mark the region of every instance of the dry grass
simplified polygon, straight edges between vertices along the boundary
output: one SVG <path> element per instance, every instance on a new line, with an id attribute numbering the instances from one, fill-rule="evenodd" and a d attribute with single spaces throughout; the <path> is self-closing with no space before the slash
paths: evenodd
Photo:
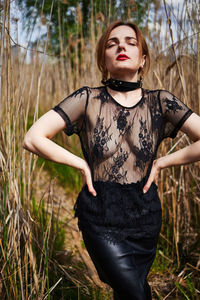
<path id="1" fill-rule="evenodd" d="M 1 189 L 0 194 L 1 199 L 0 208 L 0 238 L 1 268 L 0 285 L 2 294 L 0 299 L 50 299 L 48 292 L 60 285 L 60 278 L 57 282 L 58 285 L 53 287 L 49 281 L 49 266 L 56 264 L 52 255 L 53 251 L 50 245 L 50 238 L 55 237 L 54 223 L 58 223 L 59 215 L 55 219 L 53 195 L 49 190 L 48 197 L 48 207 L 42 208 L 42 198 L 35 201 L 35 184 L 38 172 L 37 164 L 37 158 L 23 150 L 21 145 L 26 131 L 30 124 L 41 114 L 47 111 L 63 98 L 74 90 L 84 85 L 98 86 L 100 82 L 100 76 L 95 63 L 95 52 L 96 36 L 93 22 L 101 17 L 93 15 L 94 19 L 91 23 L 91 37 L 86 40 L 83 36 L 71 40 L 71 44 L 64 50 L 62 41 L 63 37 L 60 31 L 60 48 L 63 55 L 60 60 L 52 59 L 45 55 L 34 52 L 30 64 L 26 64 L 24 58 L 27 53 L 22 54 L 19 47 L 17 56 L 12 53 L 11 41 L 5 26 L 9 30 L 10 21 L 9 16 L 9 1 L 4 1 L 4 9 L 1 13 L 1 43 L 0 47 L 1 77 L 0 169 L 1 175 L 0 185 Z M 168 27 L 166 31 L 166 37 L 161 40 L 159 28 L 165 25 L 166 21 L 159 9 L 155 9 L 154 24 L 152 29 L 144 29 L 152 49 L 152 65 L 151 70 L 143 85 L 148 88 L 160 88 L 169 90 L 185 102 L 195 113 L 200 113 L 200 70 L 199 53 L 200 49 L 199 34 L 194 34 L 200 32 L 199 23 L 199 9 L 197 1 L 189 1 L 185 1 L 182 10 L 176 11 L 167 6 L 165 12 L 168 19 Z M 163 226 L 160 240 L 158 256 L 158 264 L 168 269 L 171 274 L 176 271 L 180 274 L 178 282 L 188 292 L 189 282 L 185 280 L 187 273 L 191 274 L 192 282 L 196 281 L 200 263 L 199 253 L 200 197 L 200 185 L 199 162 L 191 165 L 163 170 L 160 177 L 159 192 L 163 209 Z M 164 155 L 187 145 L 191 142 L 187 137 L 179 133 L 175 140 L 165 140 L 159 148 L 159 156 Z M 78 282 L 76 271 L 70 272 L 57 264 L 57 270 L 61 268 L 64 275 L 76 285 L 85 285 L 84 275 Z M 77 140 L 68 139 L 62 135 L 60 139 L 62 144 L 74 150 L 74 144 Z M 103 25 L 100 20 L 96 25 L 99 36 Z M 159 291 L 161 299 L 170 299 L 165 292 Z M 82 25 L 81 10 L 77 7 L 79 24 Z M 171 288 L 181 295 L 181 289 L 177 284 Z M 197 285 L 193 292 L 194 298 L 198 295 Z M 178 28 L 171 25 L 175 23 L 175 16 L 178 21 Z M 174 44 L 174 35 L 178 36 L 178 42 Z M 38 203 L 38 214 L 33 206 Z M 36 237 L 41 240 L 39 245 Z M 81 46 L 81 56 L 78 54 Z"/>

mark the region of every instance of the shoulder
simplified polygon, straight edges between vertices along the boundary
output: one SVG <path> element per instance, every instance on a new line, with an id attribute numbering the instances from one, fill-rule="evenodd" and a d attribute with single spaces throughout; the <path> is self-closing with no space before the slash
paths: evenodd
<path id="1" fill-rule="evenodd" d="M 76 90 L 75 90 L 69 94 L 68 94 L 67 98 L 80 98 L 85 99 L 90 97 L 90 96 L 98 94 L 102 89 L 104 87 L 95 87 L 83 86 L 81 87 Z"/>
<path id="2" fill-rule="evenodd" d="M 104 86 L 100 86 L 94 87 L 89 86 L 85 85 L 87 86 L 83 86 L 79 89 L 85 89 L 93 91 L 94 89 L 94 91 L 97 90 L 102 90 L 100 89 L 104 88 Z"/>
<path id="3" fill-rule="evenodd" d="M 87 86 L 85 87 L 92 93 L 100 92 L 104 90 L 104 86 L 91 87 Z"/>
<path id="4" fill-rule="evenodd" d="M 150 100 L 154 102 L 158 102 L 160 104 L 168 103 L 172 101 L 174 101 L 176 102 L 180 100 L 172 93 L 167 90 L 161 89 L 150 90 L 146 89 L 145 92 L 145 93 Z"/>
<path id="5" fill-rule="evenodd" d="M 152 90 L 148 89 L 143 89 L 143 93 L 144 97 L 145 98 L 147 102 L 150 107 L 159 105 L 160 103 L 160 99 L 159 101 L 160 95 L 161 90 L 159 89 Z"/>
<path id="6" fill-rule="evenodd" d="M 78 93 L 84 92 L 91 93 L 95 93 L 103 91 L 104 87 L 104 86 L 91 87 L 89 86 L 83 86 L 81 87 L 77 90 L 73 92 L 75 93 L 79 92 Z"/>
<path id="7" fill-rule="evenodd" d="M 164 99 L 168 98 L 169 99 L 173 99 L 177 98 L 174 94 L 167 90 L 159 90 L 159 97 L 160 99 Z"/>
<path id="8" fill-rule="evenodd" d="M 104 99 L 106 97 L 106 93 L 105 88 L 104 86 L 100 86 L 94 87 L 84 86 L 86 87 L 82 87 L 86 90 L 87 90 L 87 94 L 89 99 L 95 100 Z"/>
<path id="9" fill-rule="evenodd" d="M 157 89 L 151 90 L 153 89 L 149 90 L 151 89 L 144 89 L 144 91 L 147 95 L 151 95 L 159 97 L 161 97 L 174 96 L 172 93 L 166 90 L 161 89 Z"/>
<path id="10" fill-rule="evenodd" d="M 81 98 L 83 96 L 88 94 L 88 88 L 87 86 L 83 86 L 81 87 L 76 90 L 75 90 L 69 94 L 68 98 L 74 98 L 78 97 Z"/>

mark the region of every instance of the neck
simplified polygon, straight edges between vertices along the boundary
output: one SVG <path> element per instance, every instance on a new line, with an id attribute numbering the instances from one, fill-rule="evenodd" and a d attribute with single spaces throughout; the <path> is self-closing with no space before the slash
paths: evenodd
<path id="1" fill-rule="evenodd" d="M 110 74 L 110 77 L 114 79 L 125 81 L 132 82 L 137 82 L 138 78 L 137 80 L 138 74 L 136 73 L 132 74 L 128 73 L 130 74 L 116 74 L 112 73 L 114 74 Z"/>
<path id="2" fill-rule="evenodd" d="M 106 86 L 113 90 L 117 91 L 124 92 L 132 91 L 138 89 L 142 87 L 142 83 L 141 81 L 135 82 L 133 82 L 121 80 L 111 78 L 105 81 L 102 80 L 102 83 Z"/>

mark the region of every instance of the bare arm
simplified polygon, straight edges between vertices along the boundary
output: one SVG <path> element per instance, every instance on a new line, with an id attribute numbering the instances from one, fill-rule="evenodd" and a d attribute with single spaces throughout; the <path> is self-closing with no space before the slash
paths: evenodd
<path id="1" fill-rule="evenodd" d="M 155 160 L 154 160 L 151 172 L 147 181 L 147 182 L 144 187 L 143 191 L 146 192 L 149 188 L 152 182 L 157 178 L 159 173 L 161 169 L 166 168 L 172 166 L 189 164 L 200 160 L 200 118 L 197 114 L 193 113 L 184 123 L 180 130 L 188 135 L 194 143 L 168 155 L 159 158 Z"/>
<path id="2" fill-rule="evenodd" d="M 60 115 L 53 110 L 46 113 L 40 118 L 35 122 L 26 134 L 24 139 L 23 146 L 26 150 L 30 151 L 37 155 L 49 160 L 76 168 L 81 171 L 83 175 L 88 186 L 89 191 L 96 197 L 96 192 L 93 187 L 90 169 L 86 161 L 60 146 L 51 140 L 59 131 L 63 130 L 66 126 L 65 122 Z"/>

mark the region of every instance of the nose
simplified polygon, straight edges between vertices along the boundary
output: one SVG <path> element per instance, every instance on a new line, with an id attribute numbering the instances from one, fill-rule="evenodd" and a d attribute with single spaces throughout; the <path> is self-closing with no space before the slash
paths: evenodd
<path id="1" fill-rule="evenodd" d="M 121 41 L 122 42 L 119 42 L 118 48 L 118 52 L 122 52 L 120 51 L 124 50 L 126 51 L 125 43 Z"/>

